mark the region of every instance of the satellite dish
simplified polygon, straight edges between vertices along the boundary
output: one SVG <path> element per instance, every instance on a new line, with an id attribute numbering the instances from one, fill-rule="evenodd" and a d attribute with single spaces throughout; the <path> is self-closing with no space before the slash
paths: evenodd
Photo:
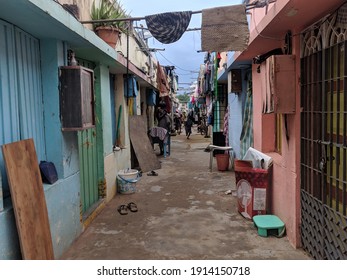
<path id="1" fill-rule="evenodd" d="M 247 211 L 247 208 L 251 202 L 252 196 L 252 188 L 250 184 L 247 180 L 243 179 L 242 179 L 238 181 L 237 186 L 237 196 L 239 205 L 244 209 L 244 212 L 241 213 L 243 216 L 250 219 L 251 218 Z"/>

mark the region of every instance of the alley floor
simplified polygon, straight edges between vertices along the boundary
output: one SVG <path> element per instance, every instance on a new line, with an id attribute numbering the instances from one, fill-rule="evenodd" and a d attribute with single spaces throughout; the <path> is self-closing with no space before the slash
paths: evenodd
<path id="1" fill-rule="evenodd" d="M 136 184 L 137 192 L 132 194 L 124 195 L 117 194 L 91 223 L 61 258 L 68 260 L 119 260 L 123 259 L 144 260 L 168 260 L 172 259 L 181 260 L 223 259 L 244 260 L 297 260 L 312 259 L 302 250 L 293 248 L 286 237 L 278 238 L 272 236 L 268 237 L 259 236 L 253 222 L 244 218 L 238 213 L 234 173 L 230 170 L 223 172 L 217 170 L 216 162 L 214 158 L 212 173 L 209 169 L 209 153 L 203 151 L 212 139 L 205 138 L 193 130 L 192 138 L 187 140 L 184 134 L 171 137 L 171 155 L 166 158 L 158 156 L 163 168 L 156 170 L 159 176 L 149 176 L 145 173 Z M 117 210 L 118 205 L 135 202 L 139 211 L 121 215 Z M 159 154 L 159 148 L 155 145 L 156 153 Z"/>

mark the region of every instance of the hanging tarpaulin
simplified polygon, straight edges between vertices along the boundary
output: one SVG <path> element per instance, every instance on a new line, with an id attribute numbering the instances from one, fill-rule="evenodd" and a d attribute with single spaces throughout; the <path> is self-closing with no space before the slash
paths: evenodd
<path id="1" fill-rule="evenodd" d="M 227 51 L 242 51 L 247 48 L 249 40 L 249 32 L 246 14 L 246 5 L 234 5 L 201 10 L 202 12 L 201 39 L 201 49 L 204 51 L 216 51 L 220 52 Z"/>
<path id="2" fill-rule="evenodd" d="M 147 26 L 152 36 L 160 42 L 165 44 L 169 44 L 177 41 L 181 38 L 183 34 L 187 29 L 191 19 L 192 11 L 187 11 L 185 12 L 171 12 L 165 13 L 146 16 L 145 18 Z"/>

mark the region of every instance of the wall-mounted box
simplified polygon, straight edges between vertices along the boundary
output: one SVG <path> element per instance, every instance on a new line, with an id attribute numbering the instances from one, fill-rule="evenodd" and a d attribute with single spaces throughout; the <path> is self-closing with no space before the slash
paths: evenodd
<path id="1" fill-rule="evenodd" d="M 267 59 L 266 63 L 269 63 L 269 77 L 271 96 L 273 104 L 274 113 L 288 114 L 292 114 L 296 112 L 296 88 L 297 84 L 296 82 L 295 59 L 295 55 L 273 55 Z"/>
<path id="2" fill-rule="evenodd" d="M 64 66 L 60 68 L 60 115 L 62 126 L 62 130 L 67 131 L 81 130 L 93 127 L 95 126 L 95 113 L 94 90 L 94 75 L 93 71 L 87 68 L 79 66 Z"/>
<path id="3" fill-rule="evenodd" d="M 241 93 L 242 91 L 242 73 L 241 69 L 234 69 L 230 71 L 230 76 L 231 90 L 229 90 L 233 93 Z"/>

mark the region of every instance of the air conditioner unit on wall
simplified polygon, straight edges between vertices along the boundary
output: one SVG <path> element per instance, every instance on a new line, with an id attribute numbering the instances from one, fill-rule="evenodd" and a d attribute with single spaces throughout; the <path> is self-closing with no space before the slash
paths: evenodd
<path id="1" fill-rule="evenodd" d="M 236 93 L 241 93 L 242 91 L 242 74 L 241 69 L 234 69 L 232 70 L 231 71 L 231 77 L 230 75 L 231 83 L 231 92 Z"/>
<path id="2" fill-rule="evenodd" d="M 60 69 L 60 114 L 63 131 L 70 131 L 87 129 L 95 126 L 94 85 L 94 71 L 87 68 L 79 66 L 62 66 Z"/>

